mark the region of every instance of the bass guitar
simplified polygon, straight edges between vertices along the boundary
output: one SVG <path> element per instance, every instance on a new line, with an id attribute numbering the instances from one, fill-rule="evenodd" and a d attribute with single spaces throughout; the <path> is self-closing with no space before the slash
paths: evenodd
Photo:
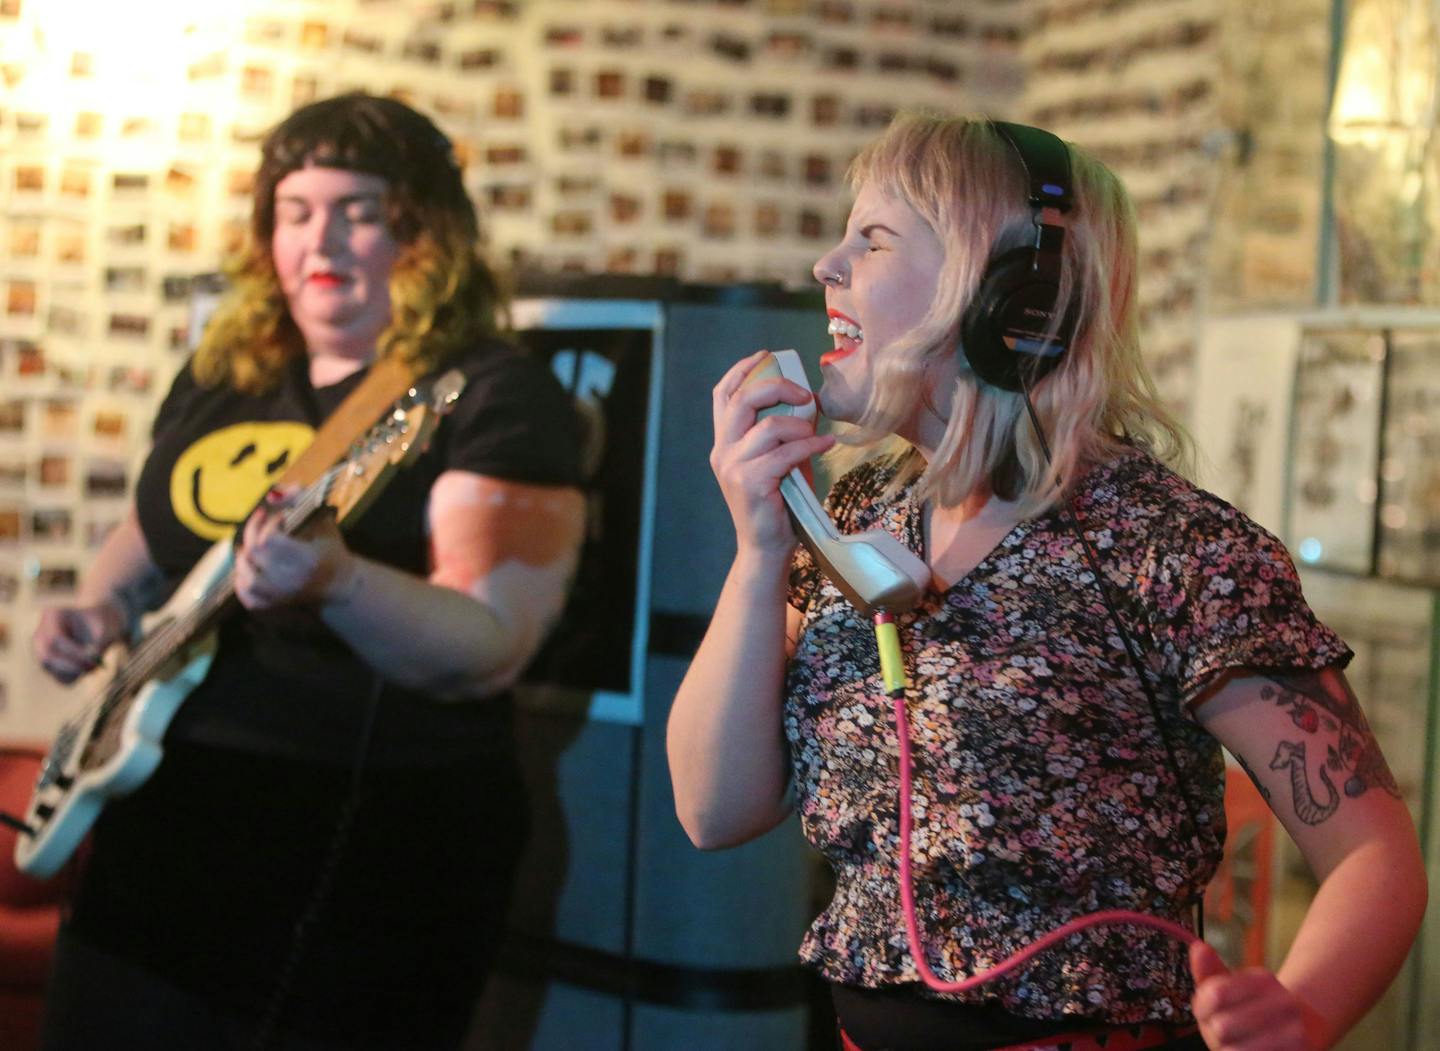
<path id="1" fill-rule="evenodd" d="M 206 676 L 215 652 L 217 622 L 235 607 L 233 537 L 217 542 L 196 564 L 161 608 L 143 618 L 141 636 L 132 646 L 112 646 L 102 667 L 88 677 L 90 703 L 61 727 L 39 773 L 14 852 L 17 868 L 38 879 L 52 876 L 76 850 L 107 802 L 146 782 L 161 761 L 163 735 L 184 700 Z M 328 509 L 342 528 L 364 511 L 398 470 L 419 458 L 440 420 L 457 399 L 466 381 L 457 369 L 435 378 L 418 382 L 316 479 L 302 488 L 282 513 L 282 528 L 288 535 L 299 531 L 316 515 Z"/>

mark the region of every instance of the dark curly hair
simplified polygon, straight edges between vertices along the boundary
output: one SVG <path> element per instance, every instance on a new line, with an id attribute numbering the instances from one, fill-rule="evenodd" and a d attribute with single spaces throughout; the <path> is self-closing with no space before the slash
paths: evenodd
<path id="1" fill-rule="evenodd" d="M 205 330 L 192 367 L 199 382 L 209 385 L 225 383 L 254 394 L 273 387 L 285 362 L 305 349 L 273 267 L 271 245 L 275 224 L 275 188 L 288 174 L 307 166 L 331 167 L 378 176 L 387 180 L 386 220 L 403 249 L 390 277 L 392 320 L 378 341 L 379 356 L 400 356 L 425 372 L 481 335 L 495 333 L 502 298 L 496 279 L 479 254 L 480 230 L 475 208 L 465 190 L 450 141 L 427 117 L 395 99 L 353 93 L 315 102 L 297 110 L 266 135 L 255 183 L 250 235 L 240 254 L 225 266 L 232 285 Z"/>

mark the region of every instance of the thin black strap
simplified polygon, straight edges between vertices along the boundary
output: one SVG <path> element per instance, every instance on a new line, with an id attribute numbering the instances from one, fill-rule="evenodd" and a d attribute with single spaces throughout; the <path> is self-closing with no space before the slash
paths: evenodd
<path id="1" fill-rule="evenodd" d="M 1060 513 L 1080 543 L 1098 591 L 1121 639 L 1130 664 L 1151 708 L 1152 716 L 1177 788 L 1187 823 L 1197 851 L 1202 851 L 1196 807 L 1191 797 L 1189 781 L 1183 774 L 1166 729 L 1161 706 L 1141 663 L 1133 639 L 1121 618 L 1106 584 L 1100 561 L 1067 496 Z M 1047 463 L 1051 463 L 1051 453 L 1027 386 L 1021 391 L 1029 417 Z M 1197 909 L 1197 933 L 1203 933 L 1203 902 L 1191 902 Z"/>

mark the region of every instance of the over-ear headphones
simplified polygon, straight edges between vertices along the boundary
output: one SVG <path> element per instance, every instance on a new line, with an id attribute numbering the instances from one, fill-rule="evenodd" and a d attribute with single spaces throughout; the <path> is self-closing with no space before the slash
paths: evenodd
<path id="1" fill-rule="evenodd" d="M 1028 184 L 1028 200 L 1033 214 L 1034 234 L 1027 245 L 1006 250 L 993 247 L 975 294 L 960 322 L 960 345 L 971 368 L 987 384 L 1017 392 L 1032 385 L 1059 365 L 1074 328 L 1073 308 L 1060 302 L 1060 271 L 1065 232 L 1063 216 L 1072 206 L 1070 153 L 1062 140 L 1045 130 L 995 120 L 991 125 L 1019 156 Z"/>

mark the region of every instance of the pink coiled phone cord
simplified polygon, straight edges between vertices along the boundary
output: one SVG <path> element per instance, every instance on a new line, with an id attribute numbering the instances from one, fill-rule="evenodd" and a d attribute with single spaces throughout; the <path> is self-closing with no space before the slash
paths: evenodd
<path id="1" fill-rule="evenodd" d="M 1104 910 L 1078 917 L 1044 936 L 992 967 L 958 982 L 944 982 L 929 968 L 920 939 L 912 885 L 911 834 L 913 821 L 911 811 L 912 771 L 908 716 L 906 712 L 903 679 L 897 684 L 892 670 L 885 674 L 887 689 L 893 703 L 899 750 L 900 895 L 909 949 L 922 980 L 933 991 L 949 993 L 965 992 L 999 978 L 1024 965 L 1035 956 L 1084 929 L 1095 926 L 1125 924 L 1152 928 L 1168 934 L 1187 945 L 1200 940 L 1194 932 L 1170 920 L 1129 910 Z M 888 613 L 876 614 L 877 636 L 880 642 L 882 671 L 898 654 L 898 645 L 890 647 L 881 626 L 885 623 L 893 633 L 893 622 Z"/>

